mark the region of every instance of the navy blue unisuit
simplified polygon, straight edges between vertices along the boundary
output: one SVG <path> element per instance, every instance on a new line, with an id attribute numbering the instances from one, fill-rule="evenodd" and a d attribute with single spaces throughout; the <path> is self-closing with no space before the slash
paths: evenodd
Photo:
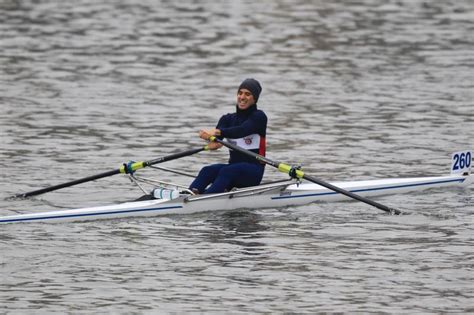
<path id="1" fill-rule="evenodd" d="M 197 177 L 190 186 L 190 189 L 196 189 L 201 193 L 217 193 L 227 191 L 235 187 L 246 187 L 260 184 L 264 173 L 264 164 L 251 157 L 236 151 L 230 150 L 230 156 L 228 164 L 216 164 L 207 166 L 201 169 Z M 241 147 L 261 155 L 265 157 L 267 117 L 264 112 L 258 109 L 256 103 L 245 110 L 240 110 L 236 105 L 236 112 L 227 114 L 221 117 L 216 127 L 222 132 L 220 138 L 227 138 L 228 141 Z M 211 185 L 206 191 L 206 188 L 210 183 Z"/>

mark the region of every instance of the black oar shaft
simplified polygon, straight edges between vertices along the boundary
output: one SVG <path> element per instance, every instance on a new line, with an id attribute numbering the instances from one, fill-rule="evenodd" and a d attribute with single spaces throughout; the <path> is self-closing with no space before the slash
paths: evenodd
<path id="1" fill-rule="evenodd" d="M 121 166 L 120 168 L 95 175 L 52 186 L 25 193 L 21 193 L 13 196 L 13 198 L 25 198 L 46 193 L 64 188 L 99 179 L 111 176 L 122 173 L 127 173 L 127 170 L 125 166 Z M 185 151 L 176 153 L 166 156 L 147 161 L 141 162 L 136 162 L 131 164 L 130 167 L 132 171 L 152 165 L 176 159 L 187 156 L 192 155 L 207 149 L 207 147 L 199 147 L 201 148 L 192 149 Z"/>
<path id="2" fill-rule="evenodd" d="M 157 164 L 176 159 L 192 155 L 200 152 L 204 150 L 207 150 L 207 145 L 206 147 L 202 147 L 181 152 L 180 152 L 166 156 L 143 162 L 143 167 L 146 167 L 152 165 Z"/>
<path id="3" fill-rule="evenodd" d="M 120 169 L 116 169 L 118 170 L 114 170 L 95 175 L 68 182 L 44 188 L 29 192 L 23 193 L 18 194 L 13 197 L 17 198 L 25 198 L 33 196 L 38 195 L 68 187 L 91 181 L 110 176 L 120 173 Z"/>
<path id="4" fill-rule="evenodd" d="M 391 208 L 379 203 L 361 196 L 344 189 L 338 187 L 326 182 L 311 176 L 304 174 L 303 178 L 334 191 L 347 196 L 375 207 L 381 210 L 385 211 L 389 213 L 399 214 L 401 213 L 399 210 Z"/>
<path id="5" fill-rule="evenodd" d="M 281 162 L 273 161 L 267 158 L 248 150 L 242 148 L 238 146 L 222 140 L 216 137 L 211 137 L 210 140 L 215 141 L 222 144 L 228 148 L 253 157 L 259 161 L 272 166 L 285 173 L 290 174 L 290 172 L 294 172 L 296 177 L 305 179 L 312 182 L 336 192 L 370 205 L 389 213 L 399 214 L 401 213 L 399 210 L 391 208 L 379 203 L 356 194 L 321 180 L 311 176 L 304 174 L 304 172 L 300 170 L 294 169 L 290 166 Z"/>

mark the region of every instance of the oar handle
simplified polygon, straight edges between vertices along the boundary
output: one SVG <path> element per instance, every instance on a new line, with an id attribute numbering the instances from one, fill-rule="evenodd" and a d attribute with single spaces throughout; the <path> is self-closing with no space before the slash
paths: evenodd
<path id="1" fill-rule="evenodd" d="M 234 150 L 247 155 L 253 157 L 259 161 L 272 166 L 276 168 L 281 172 L 288 174 L 293 177 L 299 178 L 303 178 L 307 180 L 349 197 L 365 203 L 392 214 L 401 214 L 401 211 L 391 208 L 379 203 L 356 194 L 321 180 L 311 176 L 307 175 L 301 170 L 284 163 L 273 161 L 267 158 L 253 152 L 240 147 L 218 138 L 212 135 L 209 140 L 217 142 L 222 144 L 230 149 Z"/>

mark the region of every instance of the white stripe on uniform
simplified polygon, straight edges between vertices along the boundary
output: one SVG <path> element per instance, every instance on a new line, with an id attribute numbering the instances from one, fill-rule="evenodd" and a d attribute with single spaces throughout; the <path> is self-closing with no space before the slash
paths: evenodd
<path id="1" fill-rule="evenodd" d="M 228 139 L 230 138 L 226 139 L 231 143 L 247 150 L 256 149 L 260 149 L 260 135 L 258 134 L 253 134 L 242 138 L 234 139 Z"/>

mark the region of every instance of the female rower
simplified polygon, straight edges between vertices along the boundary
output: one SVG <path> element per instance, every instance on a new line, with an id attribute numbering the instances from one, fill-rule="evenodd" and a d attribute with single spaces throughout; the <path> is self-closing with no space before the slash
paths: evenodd
<path id="1" fill-rule="evenodd" d="M 207 141 L 211 136 L 215 136 L 219 138 L 227 138 L 228 141 L 248 150 L 264 156 L 266 147 L 266 137 L 267 117 L 262 110 L 257 109 L 257 102 L 262 90 L 260 83 L 254 79 L 246 79 L 240 85 L 237 92 L 237 97 L 236 112 L 223 115 L 219 120 L 216 127 L 212 129 L 199 131 L 199 137 Z M 264 165 L 255 159 L 241 153 L 230 150 L 230 157 L 227 164 L 214 164 L 203 167 L 195 180 L 191 183 L 190 188 L 194 193 L 218 193 L 230 190 L 235 187 L 239 188 L 258 185 L 261 181 L 264 173 Z M 215 150 L 219 149 L 223 145 L 216 142 L 211 142 L 208 149 Z"/>

